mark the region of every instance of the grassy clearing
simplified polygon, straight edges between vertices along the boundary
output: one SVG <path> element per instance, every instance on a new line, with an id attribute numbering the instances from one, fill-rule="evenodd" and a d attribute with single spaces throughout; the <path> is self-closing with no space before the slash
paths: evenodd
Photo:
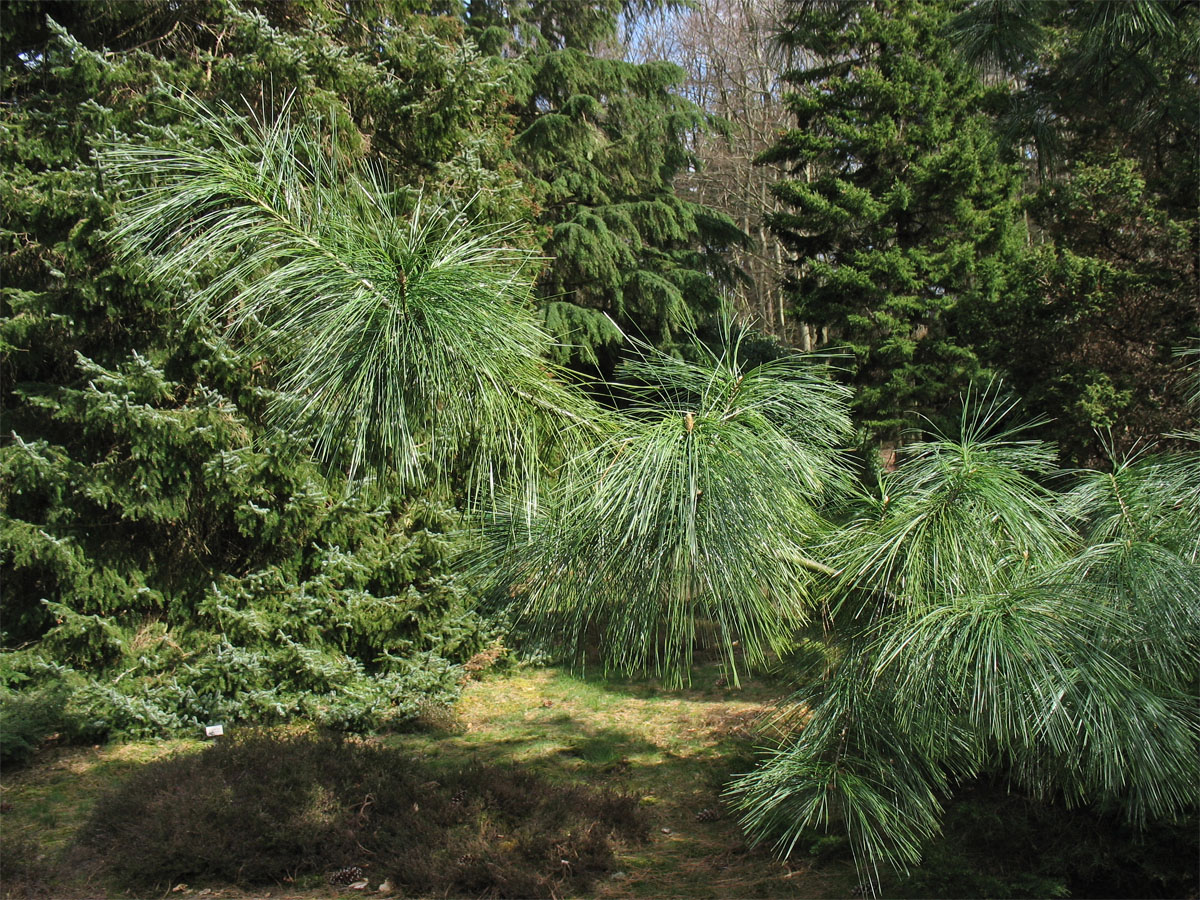
<path id="1" fill-rule="evenodd" d="M 469 686 L 458 708 L 457 722 L 447 722 L 439 741 L 423 735 L 399 735 L 386 739 L 411 749 L 415 758 L 433 761 L 450 769 L 473 763 L 517 763 L 552 780 L 605 786 L 638 795 L 652 822 L 650 845 L 627 849 L 617 859 L 623 875 L 596 886 L 599 897 L 848 897 L 857 881 L 849 864 L 833 864 L 816 868 L 803 862 L 779 863 L 765 849 L 749 850 L 735 822 L 724 813 L 719 794 L 730 774 L 752 765 L 756 726 L 763 725 L 782 689 L 776 684 L 752 681 L 738 690 L 722 686 L 716 669 L 696 672 L 693 689 L 669 692 L 653 681 L 630 682 L 578 677 L 553 669 L 485 679 Z M 710 822 L 696 818 L 708 809 L 721 816 Z"/>
<path id="2" fill-rule="evenodd" d="M 819 866 L 775 861 L 767 851 L 747 849 L 735 822 L 724 814 L 718 795 L 728 775 L 751 764 L 755 729 L 781 688 L 757 681 L 734 690 L 721 685 L 716 671 L 700 670 L 690 691 L 665 691 L 652 681 L 627 682 L 578 677 L 556 670 L 535 670 L 489 676 L 470 684 L 454 710 L 429 710 L 430 731 L 370 738 L 370 743 L 436 772 L 450 773 L 484 767 L 514 767 L 551 785 L 599 787 L 636 796 L 649 825 L 650 841 L 618 841 L 613 871 L 590 888 L 586 895 L 601 897 L 767 897 L 812 898 L 848 896 L 856 881 L 851 866 L 840 862 Z M 2 787 L 5 856 L 3 896 L 118 896 L 106 883 L 101 860 L 80 849 L 74 840 L 101 795 L 154 761 L 202 747 L 197 740 L 44 750 L 29 768 L 5 774 Z M 337 892 L 311 878 L 273 887 L 274 898 L 331 896 Z M 252 895 L 220 884 L 193 884 L 170 896 L 267 896 L 266 890 Z"/>

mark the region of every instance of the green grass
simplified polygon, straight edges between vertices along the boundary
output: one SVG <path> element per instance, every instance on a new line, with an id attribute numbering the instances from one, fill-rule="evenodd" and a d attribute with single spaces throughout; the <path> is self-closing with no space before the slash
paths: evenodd
<path id="1" fill-rule="evenodd" d="M 431 717 L 432 731 L 371 738 L 434 769 L 451 772 L 472 766 L 516 766 L 550 782 L 608 788 L 636 796 L 652 827 L 649 844 L 618 844 L 616 871 L 592 890 L 596 897 L 769 897 L 810 898 L 847 896 L 856 879 L 848 863 L 777 862 L 764 849 L 749 850 L 735 822 L 727 814 L 712 822 L 696 819 L 703 809 L 721 809 L 719 794 L 728 776 L 752 764 L 753 727 L 784 689 L 766 682 L 751 682 L 736 690 L 719 686 L 716 669 L 694 672 L 692 690 L 667 691 L 651 680 L 631 682 L 579 677 L 552 668 L 489 676 L 468 685 L 454 713 Z M 201 748 L 199 740 L 43 750 L 28 768 L 6 772 L 0 790 L 6 851 L 3 896 L 119 896 L 104 883 L 101 860 L 91 859 L 74 844 L 74 835 L 91 813 L 97 798 L 146 764 L 171 754 Z M 278 886 L 273 897 L 332 896 L 331 889 L 310 881 Z M 209 886 L 226 897 L 247 896 L 224 885 L 192 885 L 192 893 Z M 14 868 L 8 848 L 25 858 Z"/>
<path id="2" fill-rule="evenodd" d="M 765 725 L 773 703 L 785 689 L 767 682 L 752 681 L 735 690 L 720 685 L 719 672 L 713 668 L 694 672 L 691 690 L 667 690 L 654 680 L 629 681 L 579 676 L 551 669 L 487 678 L 468 687 L 460 703 L 458 726 L 433 739 L 423 734 L 390 736 L 385 741 L 407 748 L 419 759 L 452 769 L 475 762 L 519 764 L 551 780 L 598 785 L 636 794 L 652 820 L 651 844 L 627 849 L 618 859 L 621 876 L 597 887 L 600 897 L 810 897 L 847 896 L 856 881 L 850 866 L 839 861 L 816 871 L 803 862 L 779 863 L 763 849 L 749 850 L 735 821 L 725 813 L 718 821 L 698 821 L 697 814 L 706 809 L 722 810 L 719 796 L 729 775 L 752 765 L 756 725 Z"/>

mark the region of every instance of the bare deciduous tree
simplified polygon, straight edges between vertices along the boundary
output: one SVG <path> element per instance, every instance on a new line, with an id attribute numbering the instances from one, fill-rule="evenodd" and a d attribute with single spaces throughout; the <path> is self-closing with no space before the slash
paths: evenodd
<path id="1" fill-rule="evenodd" d="M 694 134 L 692 143 L 700 166 L 680 176 L 678 188 L 692 193 L 697 201 L 727 213 L 751 236 L 751 244 L 739 253 L 738 262 L 750 278 L 735 290 L 735 304 L 740 314 L 756 319 L 761 328 L 788 342 L 809 350 L 813 343 L 809 327 L 788 317 L 780 282 L 789 267 L 786 251 L 766 226 L 764 216 L 779 205 L 769 187 L 784 176 L 782 164 L 757 165 L 757 156 L 777 141 L 780 131 L 790 126 L 784 102 L 784 74 L 798 63 L 793 52 L 775 39 L 775 24 L 783 17 L 784 0 L 700 0 L 693 9 L 664 11 L 638 20 L 629 28 L 628 53 L 639 60 L 667 59 L 683 67 L 687 74 L 682 88 L 690 98 L 713 116 L 716 128 Z"/>

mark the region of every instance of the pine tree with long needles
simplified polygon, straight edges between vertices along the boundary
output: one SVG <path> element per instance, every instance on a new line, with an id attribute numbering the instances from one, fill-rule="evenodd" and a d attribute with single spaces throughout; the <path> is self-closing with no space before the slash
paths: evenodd
<path id="1" fill-rule="evenodd" d="M 825 676 L 796 700 L 793 729 L 758 769 L 734 782 L 730 797 L 751 835 L 787 853 L 808 828 L 843 829 L 872 884 L 881 865 L 912 866 L 938 827 L 942 801 L 960 780 L 998 769 L 1034 793 L 1120 806 L 1134 824 L 1194 808 L 1200 730 L 1195 701 L 1195 661 L 1200 644 L 1200 464 L 1196 455 L 1118 459 L 1111 471 L 1074 473 L 1075 488 L 1057 493 L 1044 487 L 1056 464 L 1053 449 L 1006 426 L 1014 409 L 991 391 L 966 403 L 957 431 L 907 446 L 903 464 L 845 514 L 852 481 L 839 448 L 850 435 L 846 393 L 828 378 L 823 362 L 792 356 L 754 367 L 742 365 L 736 342 L 692 363 L 644 349 L 620 371 L 628 409 L 604 413 L 543 361 L 548 342 L 525 306 L 529 259 L 504 248 L 504 234 L 422 206 L 407 216 L 376 169 L 346 166 L 317 134 L 287 122 L 260 123 L 193 107 L 210 120 L 213 148 L 114 145 L 104 161 L 130 187 L 118 239 L 130 255 L 148 255 L 151 274 L 180 282 L 219 263 L 189 300 L 196 314 L 217 315 L 279 362 L 282 382 L 298 400 L 280 415 L 311 428 L 318 451 L 350 468 L 391 467 L 409 488 L 469 473 L 468 484 L 490 496 L 479 563 L 492 587 L 545 635 L 580 648 L 597 632 L 608 664 L 622 671 L 654 671 L 684 683 L 697 640 L 712 639 L 732 673 L 787 648 L 817 605 L 835 626 Z M 543 464 L 556 470 L 545 490 L 530 490 Z M 843 508 L 840 527 L 829 524 L 827 512 L 836 501 Z"/>
<path id="2" fill-rule="evenodd" d="M 467 220 L 452 211 L 419 198 L 416 204 L 375 165 L 351 162 L 338 152 L 338 137 L 284 112 L 271 122 L 181 99 L 184 109 L 202 122 L 212 145 L 123 142 L 110 146 L 102 157 L 107 172 L 129 183 L 115 240 L 125 253 L 147 260 L 150 277 L 182 288 L 190 312 L 223 320 L 230 335 L 247 342 L 278 366 L 280 388 L 291 402 L 275 406 L 280 424 L 311 433 L 317 454 L 351 474 L 375 471 L 397 476 L 401 488 L 465 478 L 474 490 L 496 491 L 499 484 L 532 486 L 544 448 L 589 428 L 599 412 L 545 360 L 550 342 L 527 305 L 536 261 L 506 244 L 510 231 Z M 199 272 L 209 276 L 188 292 L 189 278 Z"/>

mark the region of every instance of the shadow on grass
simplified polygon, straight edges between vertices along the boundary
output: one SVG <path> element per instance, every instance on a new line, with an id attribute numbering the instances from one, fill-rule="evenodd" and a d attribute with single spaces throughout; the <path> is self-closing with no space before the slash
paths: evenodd
<path id="1" fill-rule="evenodd" d="M 605 672 L 603 665 L 594 659 L 563 667 L 563 674 L 611 694 L 642 700 L 652 700 L 667 697 L 695 702 L 745 701 L 769 703 L 788 696 L 794 689 L 794 685 L 776 671 L 776 664 L 753 670 L 740 669 L 736 679 L 724 668 L 714 653 L 699 653 L 686 683 L 681 687 L 657 676 L 625 676 Z"/>
<path id="2" fill-rule="evenodd" d="M 648 829 L 636 799 L 610 791 L 553 783 L 512 765 L 475 765 L 453 769 L 414 761 L 398 748 L 317 733 L 276 731 L 245 732 L 204 750 L 147 764 L 102 801 L 79 835 L 80 846 L 96 853 L 113 885 L 124 891 L 161 893 L 179 882 L 219 882 L 246 888 L 279 883 L 320 884 L 331 873 L 352 881 L 366 879 L 373 890 L 386 879 L 406 894 L 446 896 L 549 897 L 580 893 L 613 868 L 613 840 L 643 840 Z"/>
<path id="3" fill-rule="evenodd" d="M 607 680 L 539 670 L 472 684 L 458 713 L 436 718 L 436 730 L 355 740 L 282 730 L 238 735 L 199 751 L 143 763 L 97 805 L 67 864 L 76 866 L 82 855 L 103 869 L 84 887 L 43 879 L 42 896 L 160 895 L 182 881 L 199 886 L 237 885 L 249 889 L 283 881 L 286 893 L 329 891 L 325 876 L 344 867 L 360 866 L 373 891 L 386 878 L 408 896 L 779 897 L 844 896 L 845 873 L 800 871 L 746 845 L 737 824 L 721 807 L 720 792 L 730 774 L 753 766 L 753 735 L 715 721 L 732 713 L 726 700 L 703 691 L 688 697 L 630 683 L 628 692 L 614 691 Z M 736 713 L 750 717 L 754 702 L 742 703 Z"/>
<path id="4" fill-rule="evenodd" d="M 449 731 L 439 733 L 437 742 L 431 744 L 427 734 L 397 735 L 387 738 L 388 744 L 411 747 L 422 759 L 444 768 L 467 764 L 523 765 L 538 768 L 548 765 L 552 767 L 574 760 L 601 766 L 661 755 L 663 751 L 659 745 L 626 730 L 592 724 L 584 718 L 568 712 L 548 712 L 510 725 L 498 732 L 468 733 Z"/>

